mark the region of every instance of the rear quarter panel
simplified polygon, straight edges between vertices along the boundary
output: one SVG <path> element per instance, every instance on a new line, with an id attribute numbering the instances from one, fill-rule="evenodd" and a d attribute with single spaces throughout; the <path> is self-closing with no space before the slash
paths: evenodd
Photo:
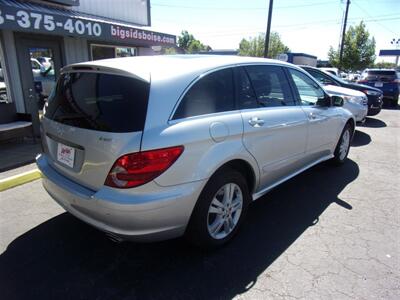
<path id="1" fill-rule="evenodd" d="M 170 122 L 162 126 L 154 127 L 150 130 L 144 132 L 142 146 L 142 151 L 147 150 L 182 145 L 185 147 L 184 151 L 177 161 L 164 173 L 155 179 L 156 183 L 162 186 L 168 186 L 207 179 L 220 167 L 231 160 L 238 159 L 246 161 L 253 168 L 256 178 L 256 182 L 259 177 L 259 168 L 254 158 L 247 151 L 242 144 L 243 126 L 241 116 L 239 111 L 230 112 L 194 117 Z"/>

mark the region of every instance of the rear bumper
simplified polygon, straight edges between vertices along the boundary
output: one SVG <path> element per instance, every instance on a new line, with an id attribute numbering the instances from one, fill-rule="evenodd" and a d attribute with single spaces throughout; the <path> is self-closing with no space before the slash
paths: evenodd
<path id="1" fill-rule="evenodd" d="M 205 183 L 200 181 L 169 187 L 161 187 L 153 182 L 134 189 L 121 190 L 105 187 L 96 192 L 86 188 L 66 178 L 58 173 L 48 164 L 46 156 L 42 155 L 37 158 L 37 164 L 43 175 L 43 186 L 53 199 L 67 211 L 83 221 L 105 232 L 123 239 L 139 241 L 151 241 L 168 239 L 183 235 L 198 197 Z"/>
<path id="2" fill-rule="evenodd" d="M 395 100 L 398 99 L 399 95 L 399 91 L 397 91 L 399 90 L 395 91 L 391 92 L 393 91 L 385 92 L 383 93 L 383 97 L 386 98 Z"/>

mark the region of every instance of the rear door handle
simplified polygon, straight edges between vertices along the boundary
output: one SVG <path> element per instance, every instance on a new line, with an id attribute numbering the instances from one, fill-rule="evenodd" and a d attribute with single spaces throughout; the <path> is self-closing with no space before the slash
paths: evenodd
<path id="1" fill-rule="evenodd" d="M 252 127 L 259 127 L 263 126 L 265 122 L 263 121 L 265 120 L 260 119 L 257 117 L 253 117 L 249 119 L 248 122 Z"/>

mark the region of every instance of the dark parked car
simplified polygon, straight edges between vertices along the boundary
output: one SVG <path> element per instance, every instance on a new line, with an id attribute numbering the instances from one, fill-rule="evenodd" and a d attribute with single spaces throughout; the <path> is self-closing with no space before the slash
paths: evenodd
<path id="1" fill-rule="evenodd" d="M 390 99 L 392 105 L 396 106 L 398 102 L 400 86 L 400 74 L 394 70 L 384 69 L 368 69 L 364 70 L 358 83 L 366 84 L 366 85 L 375 87 L 383 91 L 383 97 Z"/>
<path id="2" fill-rule="evenodd" d="M 313 76 L 313 77 L 324 85 L 334 85 L 356 90 L 360 91 L 366 94 L 368 98 L 368 115 L 370 116 L 377 115 L 380 111 L 382 107 L 382 102 L 383 94 L 380 89 L 365 85 L 355 83 L 351 83 L 347 82 L 340 78 L 332 74 L 316 68 L 308 66 L 300 66 L 305 70 Z"/>

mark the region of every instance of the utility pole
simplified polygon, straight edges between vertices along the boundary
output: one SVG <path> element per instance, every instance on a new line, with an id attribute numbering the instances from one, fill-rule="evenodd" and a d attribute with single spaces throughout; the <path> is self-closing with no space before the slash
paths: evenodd
<path id="1" fill-rule="evenodd" d="M 271 22 L 272 16 L 273 4 L 273 0 L 269 0 L 269 6 L 268 17 L 266 33 L 265 38 L 264 56 L 264 58 L 267 58 L 268 56 L 269 45 L 270 33 Z"/>
<path id="2" fill-rule="evenodd" d="M 344 21 L 341 41 L 340 47 L 339 62 L 341 66 L 343 53 L 344 44 L 346 29 L 347 22 L 348 12 L 350 1 L 351 0 L 347 0 L 345 15 Z"/>

